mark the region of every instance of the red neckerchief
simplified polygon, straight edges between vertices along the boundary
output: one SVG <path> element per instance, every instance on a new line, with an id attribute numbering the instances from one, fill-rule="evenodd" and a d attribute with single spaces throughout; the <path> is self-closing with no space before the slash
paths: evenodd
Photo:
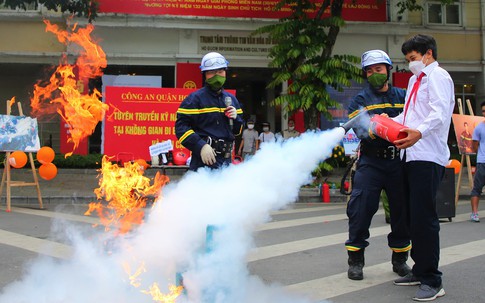
<path id="1" fill-rule="evenodd" d="M 405 122 L 408 109 L 411 102 L 415 105 L 417 96 L 417 92 L 419 88 L 421 81 L 425 74 L 426 73 L 422 72 L 421 73 L 417 78 L 416 82 L 414 84 L 405 107 L 404 112 L 403 124 L 405 125 Z"/>

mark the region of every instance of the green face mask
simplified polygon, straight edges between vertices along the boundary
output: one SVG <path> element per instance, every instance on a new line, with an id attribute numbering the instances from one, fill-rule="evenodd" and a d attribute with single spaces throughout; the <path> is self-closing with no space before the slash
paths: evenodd
<path id="1" fill-rule="evenodd" d="M 369 83 L 374 89 L 378 90 L 382 88 L 385 84 L 387 80 L 387 76 L 386 74 L 374 73 L 372 75 L 367 78 L 367 79 Z"/>
<path id="2" fill-rule="evenodd" d="M 217 74 L 212 77 L 206 80 L 206 82 L 212 90 L 217 91 L 223 86 L 226 80 L 226 78 Z"/>

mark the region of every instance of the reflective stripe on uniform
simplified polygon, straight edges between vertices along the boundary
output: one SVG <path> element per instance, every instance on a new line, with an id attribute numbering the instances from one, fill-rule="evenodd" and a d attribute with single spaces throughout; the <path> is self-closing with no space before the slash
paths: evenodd
<path id="1" fill-rule="evenodd" d="M 369 111 L 377 109 L 392 108 L 404 108 L 404 104 L 402 103 L 397 103 L 393 105 L 389 103 L 385 103 L 381 104 L 375 104 L 364 107 L 364 109 L 368 110 Z M 353 118 L 362 111 L 362 109 L 358 109 L 348 115 L 349 119 L 351 119 Z"/>
<path id="2" fill-rule="evenodd" d="M 224 112 L 225 108 L 211 107 L 209 108 L 195 109 L 191 109 L 179 108 L 177 111 L 178 114 L 182 114 L 193 115 L 209 113 L 217 113 Z"/>
<path id="3" fill-rule="evenodd" d="M 226 108 L 210 107 L 212 108 L 192 109 L 179 108 L 176 113 L 182 114 L 193 115 L 209 113 L 221 113 L 225 112 Z M 242 109 L 237 109 L 236 112 L 237 114 L 241 114 L 243 113 Z"/>
<path id="4" fill-rule="evenodd" d="M 361 248 L 353 246 L 347 246 L 346 244 L 346 249 L 349 251 L 357 251 L 361 250 Z"/>
<path id="5" fill-rule="evenodd" d="M 403 248 L 397 248 L 391 247 L 390 249 L 394 252 L 398 253 L 402 252 L 406 252 L 410 250 L 411 250 L 412 246 L 410 243 L 409 245 Z"/>
<path id="6" fill-rule="evenodd" d="M 183 134 L 180 138 L 179 141 L 182 143 L 186 138 L 192 134 L 194 134 L 194 131 L 193 130 L 189 130 Z"/>

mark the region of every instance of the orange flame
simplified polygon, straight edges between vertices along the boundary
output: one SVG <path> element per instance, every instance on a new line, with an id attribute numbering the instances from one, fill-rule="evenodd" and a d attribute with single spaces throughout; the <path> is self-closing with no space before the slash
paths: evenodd
<path id="1" fill-rule="evenodd" d="M 90 78 L 98 77 L 103 74 L 102 69 L 107 66 L 106 55 L 100 46 L 94 42 L 91 36 L 94 26 L 89 24 L 84 28 L 78 28 L 76 24 L 69 31 L 60 30 L 58 26 L 52 24 L 46 20 L 46 30 L 55 34 L 60 42 L 73 48 L 77 45 L 79 54 L 75 65 L 68 64 L 67 56 L 63 56 L 61 63 L 50 77 L 49 82 L 34 85 L 34 91 L 31 99 L 32 115 L 40 117 L 58 112 L 67 124 L 70 136 L 69 141 L 74 143 L 73 150 L 77 148 L 80 141 L 93 133 L 96 126 L 103 118 L 108 106 L 100 101 L 101 93 L 95 89 L 90 95 L 79 90 L 74 70 L 77 69 L 79 79 L 86 80 Z M 72 154 L 68 153 L 66 157 Z"/>
<path id="2" fill-rule="evenodd" d="M 181 286 L 176 286 L 172 284 L 168 286 L 170 293 L 166 294 L 163 294 L 160 290 L 160 289 L 157 283 L 153 283 L 151 287 L 150 287 L 148 291 L 142 291 L 142 293 L 149 294 L 150 294 L 155 302 L 166 303 L 175 303 L 177 298 L 178 298 L 183 291 L 183 287 Z"/>
<path id="3" fill-rule="evenodd" d="M 156 302 L 165 303 L 175 303 L 177 298 L 183 293 L 184 287 L 182 286 L 178 286 L 171 284 L 168 286 L 169 294 L 163 294 L 160 289 L 157 283 L 153 283 L 149 288 L 149 290 L 141 290 L 142 293 L 151 295 L 153 300 Z M 136 288 L 140 287 L 141 283 L 140 275 L 146 272 L 144 261 L 140 266 L 135 272 L 136 273 L 131 274 L 130 266 L 126 262 L 123 266 L 125 271 L 129 276 L 130 284 Z"/>
<path id="4" fill-rule="evenodd" d="M 145 265 L 146 264 L 142 263 L 135 273 L 131 274 L 131 271 L 130 267 L 128 263 L 124 263 L 123 266 L 126 273 L 128 274 L 130 282 L 131 285 L 137 288 L 141 286 L 141 282 L 139 277 L 142 273 L 146 272 Z"/>
<path id="5" fill-rule="evenodd" d="M 106 230 L 110 230 L 111 225 L 116 227 L 121 234 L 125 233 L 131 230 L 134 226 L 142 223 L 144 215 L 143 209 L 146 205 L 146 197 L 152 195 L 157 197 L 162 187 L 169 181 L 168 177 L 157 172 L 152 186 L 150 183 L 150 178 L 143 176 L 144 171 L 138 163 L 125 162 L 123 167 L 111 163 L 108 157 L 104 156 L 102 160 L 102 167 L 100 170 L 102 176 L 99 181 L 99 188 L 94 190 L 98 200 L 104 199 L 108 202 L 108 206 L 103 206 L 101 202 L 94 203 L 90 203 L 85 215 L 89 215 L 95 210 Z"/>

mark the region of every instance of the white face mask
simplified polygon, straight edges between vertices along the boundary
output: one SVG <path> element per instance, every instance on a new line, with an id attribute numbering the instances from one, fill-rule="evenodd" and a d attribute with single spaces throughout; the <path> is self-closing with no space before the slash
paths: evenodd
<path id="1" fill-rule="evenodd" d="M 248 129 L 253 129 L 254 128 L 254 124 L 248 124 Z"/>
<path id="2" fill-rule="evenodd" d="M 294 126 L 290 126 L 287 128 L 291 131 L 294 130 Z"/>
<path id="3" fill-rule="evenodd" d="M 269 130 L 269 127 L 263 127 L 263 131 L 266 132 L 270 131 Z"/>
<path id="4" fill-rule="evenodd" d="M 428 60 L 426 60 L 426 63 L 423 63 L 422 60 L 415 60 L 417 61 L 413 61 L 409 62 L 409 68 L 412 73 L 416 76 L 418 76 L 426 66 L 426 64 Z"/>

